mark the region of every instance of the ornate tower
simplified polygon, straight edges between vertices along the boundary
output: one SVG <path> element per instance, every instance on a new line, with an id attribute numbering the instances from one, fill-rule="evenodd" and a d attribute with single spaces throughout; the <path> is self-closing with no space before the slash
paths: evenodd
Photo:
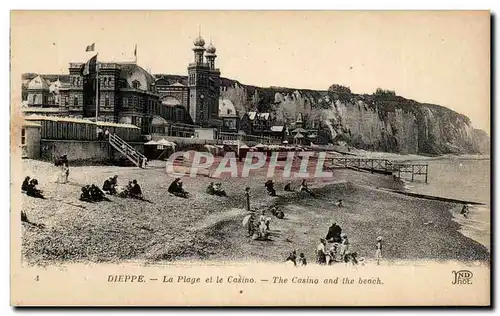
<path id="1" fill-rule="evenodd" d="M 211 42 L 207 47 L 205 56 L 210 71 L 209 73 L 210 95 L 210 102 L 211 118 L 218 118 L 219 112 L 220 85 L 221 80 L 220 79 L 220 71 L 217 67 L 215 69 L 216 49 Z"/>
<path id="2" fill-rule="evenodd" d="M 194 123 L 198 125 L 205 125 L 211 117 L 212 112 L 209 99 L 210 99 L 209 78 L 210 69 L 207 63 L 204 63 L 203 57 L 205 50 L 204 46 L 206 41 L 199 35 L 194 41 L 194 45 L 193 49 L 194 53 L 194 63 L 190 63 L 188 67 L 188 85 L 190 90 L 189 112 Z"/>

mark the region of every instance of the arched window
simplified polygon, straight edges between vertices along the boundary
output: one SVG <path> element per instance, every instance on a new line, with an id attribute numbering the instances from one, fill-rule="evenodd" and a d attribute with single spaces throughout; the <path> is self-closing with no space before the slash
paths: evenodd
<path id="1" fill-rule="evenodd" d="M 74 105 L 77 106 L 78 106 L 78 96 L 74 96 Z"/>
<path id="2" fill-rule="evenodd" d="M 134 80 L 132 83 L 134 89 L 140 89 L 140 82 L 138 80 Z"/>
<path id="3" fill-rule="evenodd" d="M 105 106 L 109 106 L 110 104 L 109 96 L 107 93 L 105 96 Z"/>

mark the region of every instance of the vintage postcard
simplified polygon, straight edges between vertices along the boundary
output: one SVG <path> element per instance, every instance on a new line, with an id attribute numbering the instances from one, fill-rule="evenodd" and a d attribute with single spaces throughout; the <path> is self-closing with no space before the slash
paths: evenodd
<path id="1" fill-rule="evenodd" d="M 490 306 L 491 260 L 490 185 L 490 11 L 11 11 L 11 305 L 20 306 Z"/>

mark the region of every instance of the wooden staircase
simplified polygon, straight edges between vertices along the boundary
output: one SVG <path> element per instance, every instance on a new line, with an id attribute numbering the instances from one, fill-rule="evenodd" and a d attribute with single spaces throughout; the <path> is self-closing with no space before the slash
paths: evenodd
<path id="1" fill-rule="evenodd" d="M 138 167 L 145 168 L 146 157 L 115 134 L 110 133 L 109 136 L 108 141 L 111 146 L 122 154 Z"/>

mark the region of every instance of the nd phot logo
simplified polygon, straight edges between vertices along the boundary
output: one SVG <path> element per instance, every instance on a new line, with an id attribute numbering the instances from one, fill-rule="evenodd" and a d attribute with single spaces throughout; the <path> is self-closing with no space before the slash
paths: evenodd
<path id="1" fill-rule="evenodd" d="M 454 279 L 452 282 L 453 285 L 457 285 L 472 284 L 471 280 L 473 276 L 473 274 L 471 271 L 467 270 L 461 270 L 457 271 L 452 271 Z"/>

